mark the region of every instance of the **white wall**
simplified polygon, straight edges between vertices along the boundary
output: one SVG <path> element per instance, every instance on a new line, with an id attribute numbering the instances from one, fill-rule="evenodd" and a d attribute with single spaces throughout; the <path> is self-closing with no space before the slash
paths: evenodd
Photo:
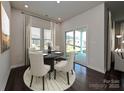
<path id="1" fill-rule="evenodd" d="M 24 43 L 24 38 L 23 34 L 24 26 L 23 14 L 21 14 L 21 11 L 17 10 L 12 8 L 12 15 L 11 20 L 12 18 L 11 25 L 11 42 L 12 40 L 11 45 L 11 63 L 12 67 L 14 67 L 24 65 L 25 60 L 24 53 L 24 45 L 23 41 Z"/>
<path id="2" fill-rule="evenodd" d="M 87 62 L 88 60 L 87 65 L 88 67 L 103 73 L 105 73 L 104 62 L 104 4 L 101 4 L 97 6 L 91 9 L 90 9 L 84 13 L 81 14 L 72 18 L 69 20 L 65 21 L 62 25 L 62 30 L 60 34 L 62 34 L 60 39 L 61 45 L 61 49 L 64 50 L 65 46 L 64 37 L 65 31 L 70 31 L 68 30 L 74 29 L 78 27 L 80 27 L 87 26 L 88 30 L 87 31 L 87 58 L 88 56 Z"/>
<path id="3" fill-rule="evenodd" d="M 10 50 L 8 50 L 3 53 L 1 54 L 0 52 L 0 90 L 4 90 L 4 89 L 6 85 L 7 80 L 9 75 L 10 69 Z M 11 12 L 10 14 L 11 11 L 9 2 L 2 2 L 4 8 L 10 20 L 10 18 Z"/>

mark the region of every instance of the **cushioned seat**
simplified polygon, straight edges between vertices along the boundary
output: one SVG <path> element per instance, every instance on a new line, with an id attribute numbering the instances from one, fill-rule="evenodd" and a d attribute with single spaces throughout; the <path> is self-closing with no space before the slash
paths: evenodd
<path id="1" fill-rule="evenodd" d="M 54 67 L 55 69 L 60 70 L 65 69 L 66 64 L 67 66 L 67 61 L 60 61 L 62 62 L 58 62 Z"/>
<path id="2" fill-rule="evenodd" d="M 50 68 L 50 66 L 48 65 L 44 65 L 44 66 L 48 71 Z"/>

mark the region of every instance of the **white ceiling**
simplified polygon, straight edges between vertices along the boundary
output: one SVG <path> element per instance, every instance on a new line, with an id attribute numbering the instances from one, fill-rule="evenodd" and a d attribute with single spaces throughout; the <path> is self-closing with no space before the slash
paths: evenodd
<path id="1" fill-rule="evenodd" d="M 103 2 L 99 1 L 61 1 L 59 4 L 55 1 L 11 1 L 11 4 L 13 8 L 19 9 L 34 13 L 40 15 L 44 16 L 47 15 L 48 15 L 49 18 L 53 19 L 58 21 L 58 17 L 61 17 L 62 19 L 62 21 L 68 20 L 68 19 L 72 18 L 72 17 L 84 12 L 91 8 L 95 7 L 96 6 L 101 3 Z M 30 7 L 26 9 L 24 6 L 26 4 Z"/>

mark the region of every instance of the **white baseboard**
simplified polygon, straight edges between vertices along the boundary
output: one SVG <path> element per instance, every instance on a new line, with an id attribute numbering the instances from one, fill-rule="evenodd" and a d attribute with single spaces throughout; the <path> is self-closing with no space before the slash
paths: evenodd
<path id="1" fill-rule="evenodd" d="M 8 80 L 11 69 L 6 73 L 6 77 L 5 75 L 4 78 L 2 82 L 1 81 L 0 91 L 4 91 Z"/>
<path id="2" fill-rule="evenodd" d="M 13 65 L 10 67 L 11 69 L 23 66 L 26 64 L 22 63 L 24 64 L 19 64 Z"/>
<path id="3" fill-rule="evenodd" d="M 101 73 L 105 74 L 105 71 L 102 70 L 95 67 L 94 67 L 87 65 L 87 67 L 96 71 Z"/>

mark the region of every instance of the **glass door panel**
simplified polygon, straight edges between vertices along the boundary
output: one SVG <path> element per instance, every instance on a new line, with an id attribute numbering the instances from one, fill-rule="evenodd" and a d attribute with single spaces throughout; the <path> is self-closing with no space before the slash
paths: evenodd
<path id="1" fill-rule="evenodd" d="M 81 51 L 81 31 L 75 31 L 75 52 L 77 52 Z"/>
<path id="2" fill-rule="evenodd" d="M 75 30 L 75 62 L 79 64 L 81 64 L 85 66 L 86 66 L 86 31 L 83 29 L 78 29 L 80 30 Z"/>
<path id="3" fill-rule="evenodd" d="M 81 52 L 86 53 L 86 31 L 82 32 L 82 45 Z"/>
<path id="4" fill-rule="evenodd" d="M 70 52 L 74 50 L 74 31 L 68 31 L 70 32 L 66 32 L 66 53 Z"/>

